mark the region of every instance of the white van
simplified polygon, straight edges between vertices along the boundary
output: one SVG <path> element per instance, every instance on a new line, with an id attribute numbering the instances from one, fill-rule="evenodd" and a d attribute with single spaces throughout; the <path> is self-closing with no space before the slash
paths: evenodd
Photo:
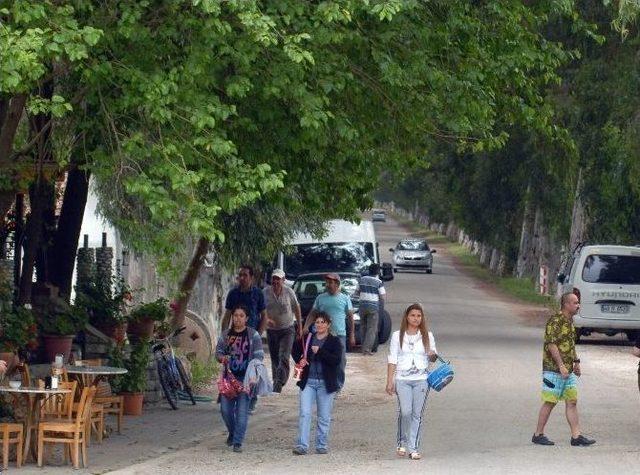
<path id="1" fill-rule="evenodd" d="M 323 238 L 317 239 L 308 234 L 300 234 L 294 237 L 282 252 L 278 253 L 273 266 L 283 269 L 286 275 L 286 280 L 291 284 L 299 274 L 322 272 L 355 272 L 361 274 L 367 274 L 370 263 L 380 263 L 379 253 L 373 223 L 369 221 L 362 221 L 358 224 L 342 220 L 331 220 L 326 225 L 327 233 Z M 383 280 L 393 280 L 391 264 L 382 264 L 381 269 L 381 276 Z"/>
<path id="2" fill-rule="evenodd" d="M 605 245 L 589 245 L 577 249 L 567 263 L 563 271 L 558 276 L 558 281 L 562 286 L 562 292 L 573 292 L 579 297 L 581 306 L 579 314 L 574 317 L 574 323 L 579 337 L 594 332 L 604 333 L 610 336 L 624 332 L 630 340 L 635 339 L 640 329 L 640 247 Z"/>

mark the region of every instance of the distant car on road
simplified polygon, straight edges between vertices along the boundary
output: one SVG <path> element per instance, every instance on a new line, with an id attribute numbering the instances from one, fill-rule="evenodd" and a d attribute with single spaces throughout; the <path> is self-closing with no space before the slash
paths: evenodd
<path id="1" fill-rule="evenodd" d="M 427 273 L 431 275 L 433 266 L 433 258 L 432 254 L 436 253 L 436 250 L 430 248 L 425 239 L 411 238 L 400 240 L 395 248 L 389 248 L 393 255 L 392 264 L 394 273 L 401 269 L 423 270 Z"/>
<path id="2" fill-rule="evenodd" d="M 317 296 L 325 291 L 325 282 L 324 278 L 326 272 L 319 273 L 308 273 L 299 275 L 293 284 L 293 289 L 297 297 L 300 304 L 303 321 L 311 310 Z M 348 272 L 339 272 L 341 279 L 341 291 L 349 295 L 351 299 L 354 310 L 354 318 L 356 338 L 356 344 L 360 345 L 362 341 L 362 336 L 360 330 L 360 317 L 358 312 L 359 304 L 359 299 L 355 294 L 358 287 L 359 274 Z M 390 336 L 392 322 L 389 314 L 382 305 L 380 311 L 378 340 L 378 344 L 383 344 L 387 342 Z"/>
<path id="3" fill-rule="evenodd" d="M 374 222 L 378 221 L 379 222 L 386 222 L 386 211 L 377 209 L 372 211 L 372 221 Z"/>

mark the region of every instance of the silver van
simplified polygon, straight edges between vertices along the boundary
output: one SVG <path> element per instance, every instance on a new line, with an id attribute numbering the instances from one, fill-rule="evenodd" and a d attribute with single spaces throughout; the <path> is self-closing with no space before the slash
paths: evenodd
<path id="1" fill-rule="evenodd" d="M 567 262 L 563 272 L 558 275 L 558 282 L 563 292 L 573 292 L 579 297 L 581 306 L 579 314 L 574 317 L 574 322 L 577 332 L 577 337 L 595 332 L 602 333 L 611 336 L 624 332 L 629 340 L 635 340 L 640 331 L 640 247 L 608 245 L 589 245 L 577 249 Z"/>

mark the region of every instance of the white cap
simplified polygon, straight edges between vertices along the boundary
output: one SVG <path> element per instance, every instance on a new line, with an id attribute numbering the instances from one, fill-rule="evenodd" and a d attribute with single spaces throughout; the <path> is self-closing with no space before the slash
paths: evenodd
<path id="1" fill-rule="evenodd" d="M 277 277 L 281 279 L 284 279 L 286 274 L 285 273 L 282 269 L 275 269 L 272 273 L 272 277 Z"/>

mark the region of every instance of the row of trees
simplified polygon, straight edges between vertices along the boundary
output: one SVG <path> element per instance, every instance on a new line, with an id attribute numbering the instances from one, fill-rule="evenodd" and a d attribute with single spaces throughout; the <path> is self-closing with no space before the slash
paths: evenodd
<path id="1" fill-rule="evenodd" d="M 486 152 L 502 148 L 513 130 L 530 130 L 551 141 L 560 140 L 545 93 L 573 54 L 548 33 L 558 21 L 584 31 L 571 1 L 515 2 L 507 0 L 462 1 L 440 0 L 328 0 L 315 2 L 246 0 L 70 0 L 0 0 L 0 217 L 13 210 L 13 220 L 0 221 L 0 236 L 7 236 L 7 228 L 16 225 L 21 263 L 18 303 L 30 302 L 34 268 L 39 281 L 55 284 L 67 298 L 90 177 L 94 177 L 102 214 L 116 226 L 129 246 L 155 256 L 166 271 L 182 272 L 178 305 L 183 313 L 203 257 L 212 248 L 225 263 L 269 257 L 296 230 L 320 232 L 320 223 L 329 218 L 357 219 L 359 211 L 368 207 L 382 174 L 421 166 L 445 147 L 496 157 L 507 152 Z M 447 153 L 441 160 L 455 160 L 463 168 L 472 162 Z M 28 210 L 25 227 L 21 210 Z"/>
<path id="2" fill-rule="evenodd" d="M 558 133 L 553 135 L 518 126 L 509 128 L 509 138 L 502 149 L 479 153 L 463 151 L 450 147 L 441 147 L 433 153 L 423 173 L 408 176 L 397 186 L 387 187 L 381 198 L 394 199 L 411 211 L 417 206 L 437 222 L 454 222 L 474 238 L 500 250 L 506 257 L 509 269 L 519 276 L 531 276 L 537 273 L 539 263 L 558 267 L 561 252 L 571 250 L 578 242 L 637 243 L 640 236 L 640 174 L 638 120 L 640 105 L 640 65 L 638 57 L 638 37 L 631 34 L 623 41 L 620 30 L 630 33 L 633 8 L 638 2 L 621 2 L 620 16 L 602 1 L 578 1 L 578 12 L 585 27 L 577 35 L 574 23 L 561 19 L 546 26 L 548 37 L 560 42 L 573 53 L 573 58 L 559 69 L 560 83 L 546 89 L 547 103 L 555 110 Z"/>

